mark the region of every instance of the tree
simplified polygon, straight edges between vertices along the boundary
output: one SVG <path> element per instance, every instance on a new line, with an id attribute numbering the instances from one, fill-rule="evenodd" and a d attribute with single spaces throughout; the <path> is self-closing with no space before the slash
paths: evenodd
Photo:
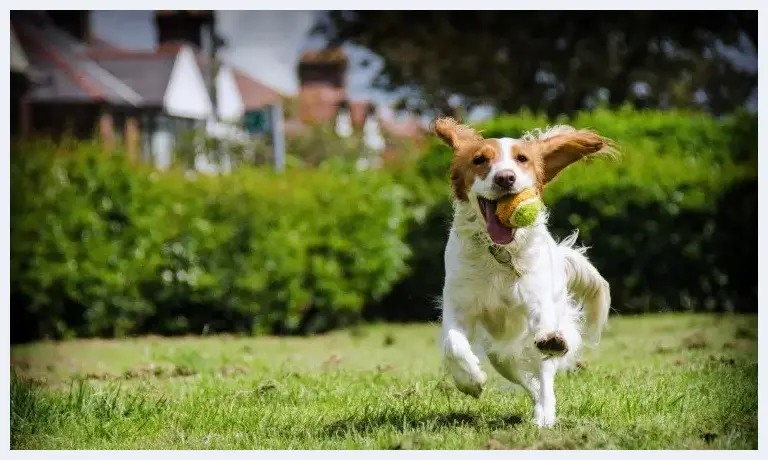
<path id="1" fill-rule="evenodd" d="M 516 111 L 523 107 L 542 110 L 550 114 L 569 113 L 601 103 L 615 106 L 628 102 L 640 107 L 702 107 L 718 114 L 743 104 L 756 85 L 758 75 L 743 70 L 725 59 L 722 45 L 752 46 L 756 62 L 757 16 L 756 11 L 660 11 L 579 11 L 557 12 L 516 11 L 358 11 L 354 12 L 331 12 L 317 30 L 328 38 L 331 46 L 349 42 L 366 47 L 383 58 L 384 65 L 374 84 L 385 89 L 413 88 L 416 94 L 404 103 L 411 109 L 420 108 L 450 114 L 456 110 L 450 96 L 460 95 L 464 110 L 485 103 L 503 111 Z"/>

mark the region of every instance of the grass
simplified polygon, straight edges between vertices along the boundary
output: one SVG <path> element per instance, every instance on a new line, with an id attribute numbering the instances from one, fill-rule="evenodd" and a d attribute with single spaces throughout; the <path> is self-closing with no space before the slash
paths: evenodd
<path id="1" fill-rule="evenodd" d="M 586 365 L 573 372 L 560 374 L 556 382 L 558 426 L 540 431 L 529 422 L 532 406 L 521 390 L 509 387 L 486 363 L 490 385 L 478 400 L 460 394 L 440 371 L 436 325 L 372 325 L 310 338 L 259 337 L 142 338 L 119 340 L 84 340 L 16 346 L 11 348 L 11 447 L 15 449 L 542 449 L 757 449 L 757 325 L 756 316 L 670 315 L 612 318 L 600 348 L 585 355 Z"/>

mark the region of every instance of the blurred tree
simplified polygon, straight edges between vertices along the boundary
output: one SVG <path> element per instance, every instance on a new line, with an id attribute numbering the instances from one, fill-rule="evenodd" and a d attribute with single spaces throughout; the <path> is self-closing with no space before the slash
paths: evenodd
<path id="1" fill-rule="evenodd" d="M 757 84 L 756 64 L 753 71 L 725 58 L 730 46 L 757 56 L 757 11 L 570 11 L 566 12 L 506 11 L 358 11 L 353 12 L 330 12 L 316 31 L 328 37 L 332 46 L 348 42 L 366 47 L 383 58 L 384 65 L 375 81 L 376 86 L 389 90 L 407 88 L 415 90 L 417 96 L 407 98 L 407 108 L 434 110 L 447 114 L 455 113 L 457 95 L 464 109 L 487 104 L 503 111 L 515 111 L 523 107 L 543 110 L 552 115 L 571 112 L 601 104 L 616 106 L 628 101 L 639 107 L 700 107 L 718 114 L 743 104 Z"/>

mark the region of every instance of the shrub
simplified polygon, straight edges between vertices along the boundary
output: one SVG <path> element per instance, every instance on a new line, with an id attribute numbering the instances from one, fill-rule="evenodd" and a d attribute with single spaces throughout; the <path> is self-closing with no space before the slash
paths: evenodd
<path id="1" fill-rule="evenodd" d="M 289 170 L 282 174 L 265 169 L 242 167 L 230 175 L 192 176 L 176 169 L 164 173 L 131 164 L 121 155 L 105 155 L 95 143 L 42 143 L 14 146 L 11 155 L 12 189 L 11 216 L 11 280 L 15 338 L 122 335 L 140 333 L 198 333 L 204 331 L 313 332 L 357 320 L 363 306 L 385 294 L 404 272 L 408 249 L 403 241 L 406 216 L 404 190 L 387 175 L 329 165 L 310 171 Z"/>
<path id="2" fill-rule="evenodd" d="M 132 164 L 118 153 L 106 156 L 95 143 L 39 142 L 11 147 L 11 308 L 13 340 L 42 337 L 109 336 L 150 332 L 172 334 L 226 331 L 292 333 L 321 331 L 356 321 L 361 316 L 404 320 L 437 318 L 436 300 L 443 283 L 443 254 L 451 219 L 448 180 L 449 149 L 433 139 L 424 154 L 386 163 L 383 171 L 358 171 L 353 162 L 358 149 L 354 144 L 336 149 L 330 141 L 313 154 L 313 142 L 298 139 L 286 172 L 274 173 L 270 167 L 242 167 L 225 176 L 190 175 L 176 168 L 163 172 Z M 755 116 L 740 112 L 720 119 L 688 112 L 597 111 L 555 121 L 594 129 L 616 140 L 624 149 L 620 161 L 602 159 L 570 167 L 545 192 L 552 232 L 561 239 L 577 228 L 593 262 L 611 284 L 614 308 L 618 313 L 669 310 L 755 311 L 757 291 L 754 265 L 757 221 L 757 121 Z M 487 137 L 512 136 L 554 123 L 541 116 L 525 112 L 492 120 L 480 127 Z M 322 140 L 331 135 L 320 128 L 307 139 Z"/>
<path id="3" fill-rule="evenodd" d="M 757 214 L 757 124 L 755 116 L 741 112 L 721 119 L 694 113 L 622 110 L 617 112 L 599 110 L 553 121 L 527 112 L 497 118 L 479 127 L 485 137 L 517 137 L 526 131 L 557 123 L 569 123 L 577 127 L 595 129 L 618 142 L 624 150 L 619 161 L 601 159 L 569 168 L 547 188 L 544 198 L 551 211 L 550 226 L 559 239 L 578 228 L 581 242 L 590 247 L 589 256 L 611 284 L 614 309 L 618 312 L 686 310 L 752 311 L 756 309 L 756 273 L 754 266 Z M 448 195 L 448 169 L 451 151 L 435 139 L 418 167 L 427 182 L 440 184 L 438 199 L 431 197 L 425 219 L 411 226 L 406 240 L 415 255 L 410 264 L 410 276 L 402 280 L 381 303 L 369 306 L 368 316 L 396 319 L 435 319 L 437 314 L 434 301 L 440 294 L 443 278 L 443 255 L 452 213 Z M 418 190 L 431 189 L 420 183 Z"/>

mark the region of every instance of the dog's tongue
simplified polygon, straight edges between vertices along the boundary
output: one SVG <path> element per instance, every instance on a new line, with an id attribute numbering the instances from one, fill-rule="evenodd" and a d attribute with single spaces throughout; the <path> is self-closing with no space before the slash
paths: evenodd
<path id="1" fill-rule="evenodd" d="M 487 226 L 487 231 L 493 242 L 500 245 L 508 244 L 513 240 L 515 232 L 514 230 L 502 224 L 499 218 L 495 215 L 496 203 L 494 202 L 486 202 L 483 210 L 485 214 L 485 218 Z"/>

